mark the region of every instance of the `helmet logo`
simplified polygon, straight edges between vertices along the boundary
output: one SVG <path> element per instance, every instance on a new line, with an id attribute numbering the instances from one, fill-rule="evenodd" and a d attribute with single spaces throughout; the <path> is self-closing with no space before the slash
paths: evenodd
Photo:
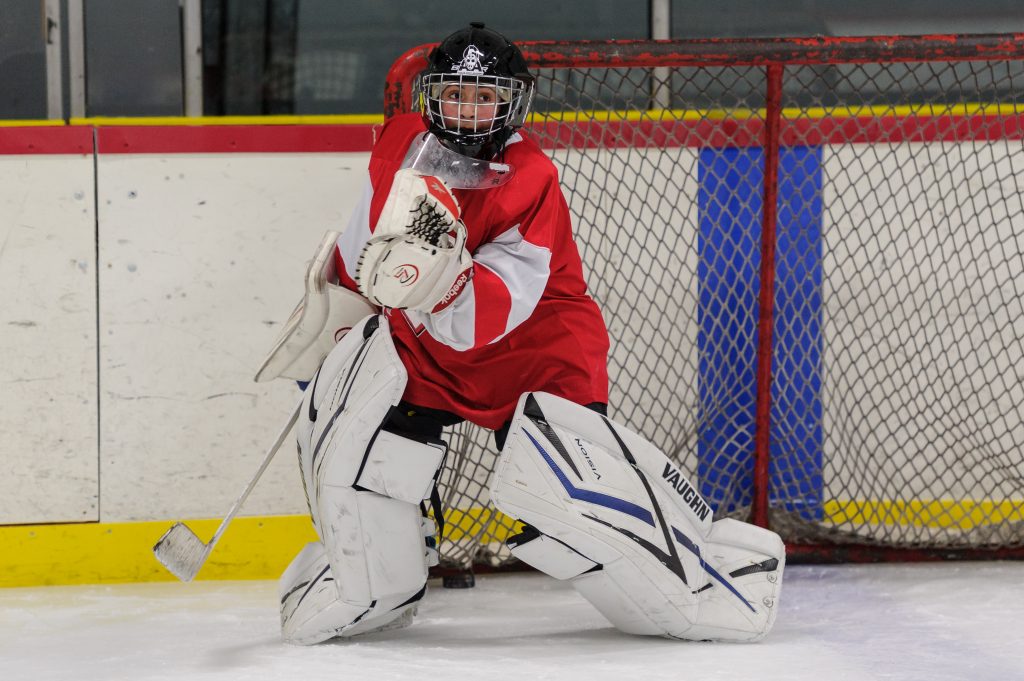
<path id="1" fill-rule="evenodd" d="M 480 59 L 485 56 L 483 52 L 474 45 L 469 45 L 463 53 L 462 60 L 458 63 L 454 65 L 453 70 L 456 73 L 461 73 L 482 74 L 484 70 Z"/>

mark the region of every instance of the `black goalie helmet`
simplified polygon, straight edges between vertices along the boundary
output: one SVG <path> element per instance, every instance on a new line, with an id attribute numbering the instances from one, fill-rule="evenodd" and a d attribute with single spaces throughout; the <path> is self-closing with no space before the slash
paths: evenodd
<path id="1" fill-rule="evenodd" d="M 421 111 L 430 131 L 457 151 L 476 157 L 489 148 L 490 153 L 500 150 L 508 138 L 524 124 L 533 97 L 534 80 L 519 49 L 502 35 L 485 27 L 483 23 L 473 22 L 469 27 L 457 31 L 446 38 L 431 52 L 427 69 L 420 75 L 418 85 Z"/>

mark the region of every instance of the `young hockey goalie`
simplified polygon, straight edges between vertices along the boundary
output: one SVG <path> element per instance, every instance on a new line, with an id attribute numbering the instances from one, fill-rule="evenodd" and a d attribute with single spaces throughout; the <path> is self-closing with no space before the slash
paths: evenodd
<path id="1" fill-rule="evenodd" d="M 373 148 L 365 194 L 345 232 L 326 240 L 307 277 L 307 294 L 259 375 L 309 380 L 297 430 L 302 476 L 319 541 L 306 546 L 281 578 L 282 630 L 286 641 L 305 644 L 408 624 L 425 589 L 435 526 L 421 514 L 421 502 L 430 498 L 446 451 L 441 429 L 465 420 L 493 430 L 501 458 L 492 488 L 493 503 L 528 528 L 508 542 L 516 557 L 555 577 L 568 580 L 614 624 L 625 632 L 691 639 L 755 640 L 766 635 L 775 618 L 785 550 L 775 533 L 731 520 L 712 521 L 710 509 L 673 463 L 647 441 L 607 418 L 609 341 L 601 313 L 588 293 L 554 164 L 521 129 L 530 107 L 535 83 L 517 46 L 476 22 L 446 38 L 432 53 L 418 84 L 421 113 L 394 116 L 384 125 Z"/>

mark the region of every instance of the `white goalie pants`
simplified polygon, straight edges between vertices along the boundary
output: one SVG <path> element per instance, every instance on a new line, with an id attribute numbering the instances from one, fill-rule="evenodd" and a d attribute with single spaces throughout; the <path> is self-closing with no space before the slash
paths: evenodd
<path id="1" fill-rule="evenodd" d="M 520 399 L 493 483 L 491 497 L 497 509 L 527 525 L 526 531 L 508 540 L 514 556 L 556 578 L 566 579 L 617 627 L 625 632 L 694 640 L 754 641 L 764 637 L 774 624 L 785 560 L 785 547 L 774 532 L 730 519 L 712 522 L 712 510 L 682 473 L 659 449 L 638 435 L 587 408 L 544 393 L 528 393 Z"/>
<path id="2" fill-rule="evenodd" d="M 308 644 L 406 623 L 426 588 L 427 566 L 420 502 L 429 497 L 446 450 L 443 442 L 421 443 L 381 429 L 384 421 L 405 390 L 406 372 L 394 348 L 386 318 L 372 315 L 355 326 L 329 354 L 307 389 L 298 428 L 301 473 L 313 522 L 321 541 L 309 544 L 293 561 L 280 580 L 282 634 L 287 642 Z"/>

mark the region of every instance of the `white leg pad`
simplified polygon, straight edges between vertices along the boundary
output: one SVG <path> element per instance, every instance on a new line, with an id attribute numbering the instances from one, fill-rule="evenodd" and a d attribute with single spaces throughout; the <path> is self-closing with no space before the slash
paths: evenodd
<path id="1" fill-rule="evenodd" d="M 497 508 L 529 525 L 526 532 L 508 540 L 514 555 L 559 579 L 567 579 L 617 627 L 629 633 L 662 635 L 675 638 L 747 641 L 765 637 L 774 622 L 785 557 L 784 546 L 776 533 L 732 520 L 712 521 L 710 508 L 672 462 L 645 439 L 587 409 L 551 395 L 532 392 L 520 400 L 490 493 Z"/>
<path id="2" fill-rule="evenodd" d="M 428 579 L 423 538 L 420 528 L 420 511 L 418 506 L 388 498 L 372 492 L 359 492 L 351 488 L 335 487 L 324 491 L 320 499 L 322 539 L 335 575 L 339 598 L 351 604 L 368 607 L 371 601 L 409 595 L 419 590 Z"/>
<path id="3" fill-rule="evenodd" d="M 508 545 L 515 557 L 557 579 L 568 579 L 579 575 L 599 565 L 569 546 L 549 536 L 528 530 L 526 533 L 514 536 L 508 540 Z"/>
<path id="4" fill-rule="evenodd" d="M 421 443 L 381 430 L 389 409 L 398 403 L 406 385 L 406 373 L 395 351 L 386 320 L 374 317 L 353 329 L 328 356 L 307 390 L 298 432 L 300 464 L 312 518 L 321 541 L 306 548 L 291 564 L 281 581 L 282 601 L 282 630 L 287 641 L 309 643 L 378 629 L 403 615 L 424 593 L 427 576 L 427 553 L 419 502 L 429 496 L 446 450 L 444 442 Z"/>
<path id="5" fill-rule="evenodd" d="M 279 584 L 283 640 L 289 643 L 304 645 L 319 643 L 338 636 L 347 636 L 402 627 L 411 623 L 418 598 L 407 604 L 397 600 L 382 600 L 370 607 L 348 603 L 337 597 L 335 580 L 322 543 L 314 542 L 307 545 L 291 563 L 281 578 Z"/>
<path id="6" fill-rule="evenodd" d="M 780 595 L 785 562 L 785 548 L 777 534 L 768 530 L 732 519 L 721 519 L 712 523 L 705 550 L 707 562 L 712 565 L 761 613 L 767 614 L 766 618 L 760 617 L 746 608 L 719 583 L 702 594 L 701 615 L 696 625 L 689 633 L 690 637 L 702 639 L 722 639 L 751 641 L 763 639 L 772 627 L 778 612 L 777 601 Z"/>
<path id="7" fill-rule="evenodd" d="M 641 584 L 636 574 L 630 574 L 628 568 L 623 575 L 612 576 L 615 566 L 605 566 L 601 571 L 580 576 L 572 581 L 573 587 L 601 612 L 616 628 L 626 633 L 641 635 L 665 635 L 667 627 L 655 613 L 649 613 L 639 603 L 652 602 L 652 597 L 657 598 L 657 590 L 649 584 Z M 625 591 L 621 585 L 624 581 L 630 590 Z"/>

